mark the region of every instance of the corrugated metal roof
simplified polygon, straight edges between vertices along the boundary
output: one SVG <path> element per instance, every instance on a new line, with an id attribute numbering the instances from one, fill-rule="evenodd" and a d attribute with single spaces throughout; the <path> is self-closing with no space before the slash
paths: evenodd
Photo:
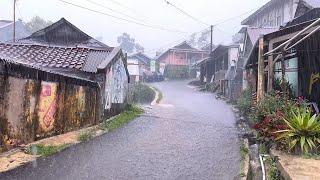
<path id="1" fill-rule="evenodd" d="M 110 53 L 111 52 L 99 51 L 90 51 L 88 55 L 87 60 L 84 64 L 82 70 L 88 72 L 97 72 L 97 69 L 100 64 L 107 58 Z"/>
<path id="2" fill-rule="evenodd" d="M 19 40 L 20 43 L 27 44 L 34 44 L 43 45 L 56 46 L 79 47 L 79 46 L 87 48 L 97 48 L 102 50 L 110 48 L 110 47 L 88 35 L 62 17 L 60 20 L 49 26 L 34 33 L 30 36 L 23 39 Z"/>
<path id="3" fill-rule="evenodd" d="M 315 8 L 320 7 L 320 0 L 302 0 L 304 1 L 313 8 Z"/>
<path id="4" fill-rule="evenodd" d="M 4 20 L 0 21 L 0 42 L 3 42 L 12 41 L 13 37 L 13 22 L 11 21 L 2 21 Z M 19 20 L 20 21 L 16 21 L 16 39 L 19 39 L 24 38 L 30 35 L 30 34 L 23 23 Z"/>
<path id="5" fill-rule="evenodd" d="M 263 35 L 271 33 L 276 31 L 279 30 L 279 27 L 248 27 L 247 30 L 248 35 L 253 45 L 254 44 L 258 41 L 258 40 L 261 34 L 262 35 Z"/>

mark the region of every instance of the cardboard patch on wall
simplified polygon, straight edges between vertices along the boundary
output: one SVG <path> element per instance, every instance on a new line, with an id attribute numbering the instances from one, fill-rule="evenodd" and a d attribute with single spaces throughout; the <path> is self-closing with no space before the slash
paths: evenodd
<path id="1" fill-rule="evenodd" d="M 42 82 L 41 85 L 41 91 L 39 103 L 38 118 L 39 116 L 39 130 L 42 132 L 47 132 L 51 131 L 54 127 L 54 123 L 55 121 L 54 117 L 56 112 L 57 89 L 57 85 L 56 83 Z"/>

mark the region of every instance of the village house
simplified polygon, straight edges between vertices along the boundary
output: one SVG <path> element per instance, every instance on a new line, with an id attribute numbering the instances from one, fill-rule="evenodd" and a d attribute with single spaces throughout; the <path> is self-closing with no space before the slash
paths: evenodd
<path id="1" fill-rule="evenodd" d="M 160 67 L 165 66 L 164 75 L 167 78 L 183 78 L 196 77 L 196 69 L 193 68 L 195 63 L 200 60 L 203 59 L 209 55 L 209 52 L 204 50 L 200 50 L 195 48 L 190 45 L 185 41 L 169 49 L 155 58 Z"/>
<path id="2" fill-rule="evenodd" d="M 318 0 L 272 0 L 260 8 L 255 12 L 249 16 L 249 17 L 242 21 L 242 25 L 257 27 L 279 27 L 290 21 L 295 18 L 303 14 L 312 9 L 320 6 L 320 1 Z"/>
<path id="3" fill-rule="evenodd" d="M 237 87 L 231 87 L 237 92 L 250 88 L 254 90 L 257 88 L 255 83 L 251 83 L 257 81 L 256 77 L 257 73 L 257 69 L 245 68 L 249 66 L 246 66 L 250 58 L 257 56 L 258 44 L 258 38 L 263 35 L 279 30 L 280 27 L 286 25 L 286 23 L 297 17 L 307 12 L 312 9 L 320 6 L 320 1 L 314 0 L 271 0 L 252 14 L 249 17 L 242 21 L 243 28 L 238 32 L 244 39 L 239 43 L 243 44 L 237 65 L 236 75 L 234 81 L 234 85 L 237 85 Z M 238 97 L 234 97 L 235 99 Z"/>
<path id="4" fill-rule="evenodd" d="M 63 133 L 99 123 L 103 119 L 120 112 L 125 105 L 129 78 L 126 62 L 126 57 L 122 52 L 120 48 L 112 48 L 94 39 L 86 34 L 63 18 L 50 26 L 36 32 L 30 36 L 13 43 L 4 43 L 0 44 L 0 121 L 0 149 L 4 150 L 18 144 L 31 142 L 49 136 Z"/>
<path id="5" fill-rule="evenodd" d="M 314 8 L 303 15 L 294 19 L 286 24 L 286 26 L 275 32 L 267 34 L 259 39 L 265 43 L 261 50 L 265 56 L 262 56 L 259 64 L 259 48 L 256 52 L 254 56 L 251 57 L 246 65 L 247 69 L 258 69 L 258 65 L 261 64 L 264 68 L 264 72 L 259 73 L 256 75 L 258 79 L 262 79 L 262 82 L 253 82 L 258 84 L 257 90 L 262 93 L 279 88 L 277 83 L 284 78 L 289 85 L 291 95 L 297 97 L 302 96 L 315 103 L 320 104 L 320 92 L 319 94 L 320 86 L 319 79 L 320 66 L 319 62 L 320 52 L 319 48 L 320 46 L 319 40 L 320 35 L 319 31 L 320 27 L 320 8 Z M 311 25 L 317 20 L 317 24 Z M 309 24 L 313 27 L 308 28 Z M 299 32 L 300 36 L 296 36 Z"/>
<path id="6" fill-rule="evenodd" d="M 4 42 L 13 41 L 13 33 L 14 25 L 13 21 L 5 20 L 0 20 L 0 42 Z M 15 38 L 18 39 L 24 38 L 30 35 L 30 33 L 25 26 L 21 20 L 17 20 L 15 24 L 16 28 L 15 33 Z"/>
<path id="7" fill-rule="evenodd" d="M 211 53 L 211 58 L 206 58 L 196 63 L 200 66 L 200 79 L 207 83 L 213 83 L 215 87 L 214 89 L 219 89 L 219 92 L 228 97 L 232 96 L 233 92 L 231 89 L 233 83 L 233 79 L 235 75 L 236 65 L 239 58 L 239 45 L 229 45 L 228 46 L 222 45 L 218 45 Z"/>
<path id="8" fill-rule="evenodd" d="M 150 65 L 152 60 L 151 58 L 144 54 L 140 52 L 141 53 L 138 53 L 128 56 L 128 68 L 130 76 L 132 81 L 131 80 L 132 84 L 134 82 L 144 81 L 143 80 L 144 75 L 152 73 L 151 72 Z"/>

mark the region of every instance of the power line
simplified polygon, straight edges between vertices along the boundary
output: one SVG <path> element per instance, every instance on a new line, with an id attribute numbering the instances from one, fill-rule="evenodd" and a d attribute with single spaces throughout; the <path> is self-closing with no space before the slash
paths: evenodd
<path id="1" fill-rule="evenodd" d="M 244 13 L 231 17 L 226 19 L 214 24 L 214 26 L 216 26 L 232 20 L 235 19 L 236 19 L 242 16 L 257 10 L 259 8 L 254 8 L 256 9 L 252 9 Z"/>
<path id="2" fill-rule="evenodd" d="M 104 5 L 91 0 L 85 0 L 88 2 L 93 4 L 104 8 L 116 13 L 120 14 L 124 16 L 132 19 L 136 21 L 140 21 L 144 22 L 143 20 L 135 18 L 135 17 L 128 15 L 119 11 L 113 9 Z"/>
<path id="3" fill-rule="evenodd" d="M 185 37 L 171 42 L 161 46 L 157 48 L 150 49 L 144 52 L 147 53 L 156 52 L 158 50 L 169 46 L 175 44 L 179 42 L 181 42 L 187 39 L 194 34 L 196 35 L 197 34 L 202 33 L 209 30 L 209 28 L 205 28 L 207 29 L 201 30 L 202 31 L 192 33 L 192 34 Z"/>
<path id="4" fill-rule="evenodd" d="M 189 33 L 187 32 L 176 30 L 170 29 L 159 26 L 150 25 L 139 22 L 134 21 L 129 19 L 127 19 L 120 17 L 116 16 L 103 12 L 92 9 L 76 4 L 62 0 L 57 0 L 63 3 L 67 4 L 83 9 L 93 12 L 103 15 L 111 17 L 115 19 L 121 20 L 127 22 L 142 26 L 149 27 L 149 28 L 161 30 L 170 32 L 181 33 Z"/>
<path id="5" fill-rule="evenodd" d="M 168 1 L 169 0 L 163 0 L 169 5 L 170 5 L 179 11 L 183 14 L 187 16 L 195 21 L 196 21 L 206 26 L 211 26 L 207 23 L 206 23 L 199 19 L 191 15 L 182 9 L 178 7 L 174 4 Z"/>

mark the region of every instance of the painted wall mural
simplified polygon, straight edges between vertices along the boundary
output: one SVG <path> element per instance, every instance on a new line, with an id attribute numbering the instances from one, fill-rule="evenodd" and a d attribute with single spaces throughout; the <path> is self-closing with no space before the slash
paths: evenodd
<path id="1" fill-rule="evenodd" d="M 313 94 L 312 93 L 313 86 L 316 82 L 320 81 L 320 73 L 313 73 L 312 75 L 311 73 L 309 88 L 309 95 Z"/>
<path id="2" fill-rule="evenodd" d="M 109 68 L 106 73 L 106 77 L 105 90 L 105 109 L 109 109 L 111 108 L 112 98 L 111 90 L 113 89 L 111 89 L 112 85 L 112 72 Z"/>
<path id="3" fill-rule="evenodd" d="M 39 103 L 39 108 L 38 112 L 39 120 L 39 126 L 41 130 L 41 131 L 46 132 L 50 131 L 53 129 L 54 125 L 54 120 L 55 122 L 54 116 L 56 112 L 57 89 L 57 85 L 56 83 L 42 82 L 41 85 L 41 91 Z"/>
<path id="4" fill-rule="evenodd" d="M 111 104 L 114 103 L 119 104 L 124 103 L 126 96 L 127 89 L 128 79 L 125 67 L 123 62 L 120 58 L 111 68 L 106 71 L 105 101 L 105 109 L 109 109 L 111 108 Z"/>
<path id="5" fill-rule="evenodd" d="M 126 90 L 128 79 L 123 61 L 122 60 L 118 60 L 112 67 L 112 73 L 113 77 L 112 84 L 112 103 L 124 103 L 126 95 Z"/>

